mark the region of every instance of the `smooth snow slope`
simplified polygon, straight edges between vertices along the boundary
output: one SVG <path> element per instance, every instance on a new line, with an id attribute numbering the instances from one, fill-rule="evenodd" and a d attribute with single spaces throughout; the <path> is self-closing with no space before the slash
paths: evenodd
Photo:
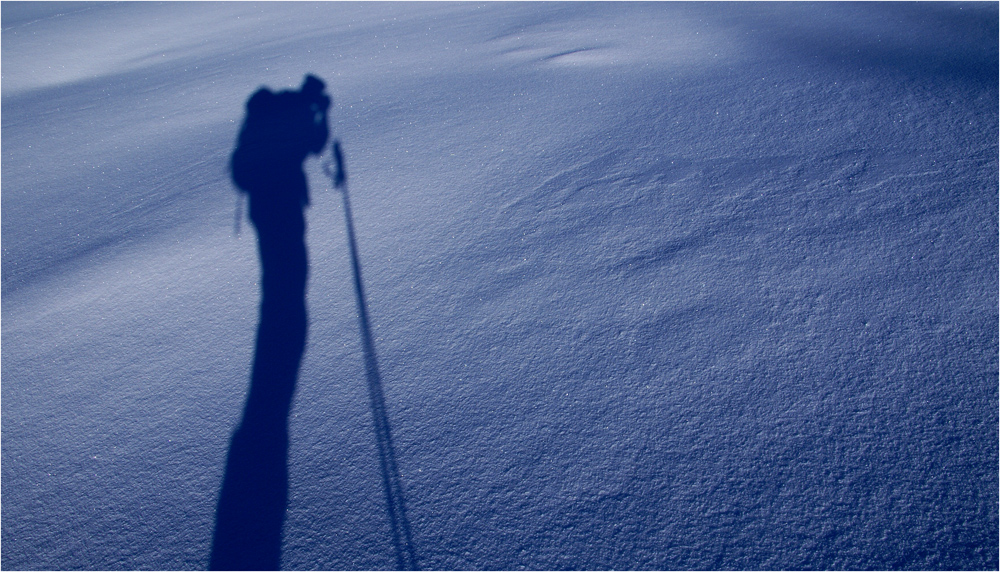
<path id="1" fill-rule="evenodd" d="M 996 569 L 998 565 L 998 124 L 996 4 L 323 3 L 33 4 L 2 3 L 2 562 L 3 569 L 195 569 L 207 566 L 215 503 L 231 430 L 239 418 L 253 350 L 258 274 L 253 230 L 233 238 L 234 193 L 225 170 L 247 97 L 259 86 L 294 87 L 308 71 L 324 78 L 335 101 L 332 127 L 345 146 L 366 289 L 418 565 L 430 569 L 835 569 Z M 309 341 L 292 419 L 291 486 L 282 567 L 301 569 L 374 569 L 395 565 L 366 392 L 341 202 L 311 163 Z"/>

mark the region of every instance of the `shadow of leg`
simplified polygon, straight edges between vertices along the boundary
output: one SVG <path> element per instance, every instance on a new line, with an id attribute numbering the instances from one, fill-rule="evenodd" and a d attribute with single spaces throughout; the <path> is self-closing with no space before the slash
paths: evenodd
<path id="1" fill-rule="evenodd" d="M 261 312 L 250 389 L 240 426 L 233 434 L 217 510 L 210 566 L 212 570 L 277 570 L 280 564 L 281 536 L 288 495 L 288 419 L 299 367 L 306 343 L 307 321 L 305 302 L 305 285 L 308 272 L 301 209 L 279 221 L 274 219 L 256 220 L 263 272 Z"/>
<path id="2" fill-rule="evenodd" d="M 250 427 L 242 427 L 235 432 L 231 442 L 226 471 L 216 516 L 216 527 L 210 564 L 211 570 L 278 570 L 280 563 L 281 531 L 287 499 L 287 436 Z"/>

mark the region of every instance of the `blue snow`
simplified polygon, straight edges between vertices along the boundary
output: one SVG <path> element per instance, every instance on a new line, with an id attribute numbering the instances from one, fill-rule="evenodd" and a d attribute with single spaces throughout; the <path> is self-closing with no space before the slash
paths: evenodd
<path id="1" fill-rule="evenodd" d="M 2 67 L 2 502 L 0 567 L 7 569 L 205 569 L 228 444 L 247 391 L 258 309 L 258 264 L 253 227 L 234 233 L 236 194 L 226 170 L 248 97 L 259 87 L 295 88 L 307 72 L 323 78 L 333 99 L 330 130 L 342 143 L 351 178 L 351 205 L 372 335 L 416 565 L 425 569 L 998 569 L 998 453 L 998 5 L 994 3 L 242 3 L 2 3 Z M 280 562 L 287 569 L 391 569 L 397 564 L 369 397 L 342 200 L 316 161 L 308 163 L 309 335 L 290 422 L 290 490 Z"/>

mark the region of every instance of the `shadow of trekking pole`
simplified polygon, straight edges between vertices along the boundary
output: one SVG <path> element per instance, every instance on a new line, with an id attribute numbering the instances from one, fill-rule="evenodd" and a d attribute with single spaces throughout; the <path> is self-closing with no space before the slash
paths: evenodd
<path id="1" fill-rule="evenodd" d="M 342 194 L 352 266 L 370 404 L 373 418 L 380 465 L 397 564 L 399 570 L 417 570 L 416 557 L 412 542 L 410 526 L 406 514 L 405 501 L 387 414 L 379 369 L 369 321 L 350 204 L 345 167 L 339 141 L 334 141 L 332 148 L 332 160 L 336 165 L 336 172 L 332 172 L 333 164 L 324 161 L 323 169 Z"/>

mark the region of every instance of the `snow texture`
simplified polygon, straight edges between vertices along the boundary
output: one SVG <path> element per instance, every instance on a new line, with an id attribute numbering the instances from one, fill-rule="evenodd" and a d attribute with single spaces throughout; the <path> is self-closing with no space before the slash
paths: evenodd
<path id="1" fill-rule="evenodd" d="M 247 99 L 258 87 L 295 88 L 307 72 L 323 77 L 334 100 L 331 128 L 344 147 L 365 290 L 417 566 L 427 569 L 998 569 L 998 9 L 997 3 L 579 3 L 2 3 L 2 568 L 7 569 L 196 569 L 206 567 L 229 436 L 239 420 L 253 354 L 258 301 L 256 244 L 252 226 L 234 238 L 234 191 L 226 170 Z M 291 419 L 290 487 L 281 566 L 291 569 L 378 569 L 396 566 L 364 370 L 341 198 L 314 161 L 307 165 L 313 201 L 308 217 L 310 331 Z"/>

